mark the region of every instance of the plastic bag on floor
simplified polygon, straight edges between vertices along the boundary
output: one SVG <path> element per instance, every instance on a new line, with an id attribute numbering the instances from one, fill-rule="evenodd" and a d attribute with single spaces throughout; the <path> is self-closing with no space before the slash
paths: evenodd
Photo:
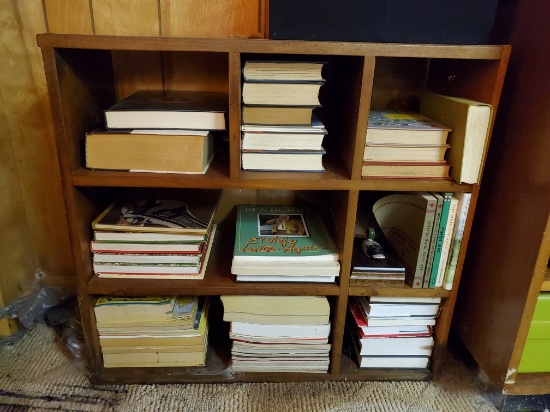
<path id="1" fill-rule="evenodd" d="M 18 340 L 29 330 L 39 323 L 48 323 L 61 331 L 61 337 L 66 343 L 69 350 L 77 361 L 82 360 L 82 352 L 83 342 L 77 302 L 74 288 L 63 286 L 48 286 L 43 283 L 41 274 L 37 273 L 37 279 L 33 292 L 16 300 L 7 306 L 0 308 L 0 319 L 6 317 L 17 321 L 19 328 L 17 332 L 7 337 L 0 339 L 0 346 L 10 344 Z"/>

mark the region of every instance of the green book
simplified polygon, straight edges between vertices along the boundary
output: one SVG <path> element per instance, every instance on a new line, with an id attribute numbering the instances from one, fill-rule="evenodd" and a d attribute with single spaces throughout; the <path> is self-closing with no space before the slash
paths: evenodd
<path id="1" fill-rule="evenodd" d="M 330 260 L 337 261 L 339 257 L 338 251 L 321 217 L 317 211 L 310 207 L 268 205 L 264 206 L 252 205 L 237 205 L 236 235 L 234 249 L 234 261 L 249 261 L 266 262 L 275 261 Z"/>
<path id="2" fill-rule="evenodd" d="M 445 234 L 449 213 L 450 208 L 450 204 L 452 197 L 452 193 L 448 192 L 443 194 L 443 206 L 441 212 L 441 218 L 440 222 L 437 236 L 437 240 L 430 277 L 429 286 L 430 288 L 434 288 L 436 283 L 441 255 L 443 247 Z"/>

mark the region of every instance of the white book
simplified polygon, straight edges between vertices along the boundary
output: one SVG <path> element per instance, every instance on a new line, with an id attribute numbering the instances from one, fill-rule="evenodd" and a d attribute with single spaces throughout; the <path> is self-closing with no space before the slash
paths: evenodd
<path id="1" fill-rule="evenodd" d="M 119 253 L 93 253 L 93 263 L 119 263 L 152 264 L 190 264 L 199 265 L 203 255 L 197 254 L 178 254 L 174 255 L 168 254 L 141 254 Z"/>
<path id="2" fill-rule="evenodd" d="M 471 198 L 471 193 L 465 193 L 464 192 L 455 194 L 459 200 L 459 203 L 453 236 L 450 249 L 450 255 L 449 262 L 446 268 L 443 285 L 446 290 L 451 290 L 458 261 L 466 222 Z"/>
<path id="3" fill-rule="evenodd" d="M 401 297 L 379 296 L 372 296 L 368 298 L 369 302 L 398 303 L 427 303 L 432 304 L 437 303 L 438 305 L 441 301 L 441 297 Z"/>
<path id="4" fill-rule="evenodd" d="M 443 283 L 445 272 L 447 266 L 451 243 L 454 229 L 458 206 L 458 199 L 454 194 L 451 200 L 448 218 L 443 243 L 443 247 L 441 251 L 441 258 L 439 264 L 436 281 L 435 283 L 435 287 L 441 287 Z"/>
<path id="5" fill-rule="evenodd" d="M 338 276 L 340 271 L 340 265 L 339 261 L 333 260 L 323 260 L 315 262 L 309 261 L 269 261 L 262 262 L 257 260 L 250 260 L 246 261 L 233 260 L 231 268 L 231 273 L 235 275 L 264 275 L 291 276 L 305 276 L 309 275 L 320 276 Z"/>
<path id="6" fill-rule="evenodd" d="M 371 302 L 365 297 L 360 297 L 360 301 L 369 320 L 373 317 L 435 317 L 439 310 L 439 303 L 404 303 L 396 302 L 398 303 L 380 302 Z"/>
<path id="7" fill-rule="evenodd" d="M 257 337 L 263 337 L 282 338 L 286 337 L 305 338 L 328 338 L 330 331 L 330 324 L 322 325 L 268 325 L 253 323 L 235 322 L 231 322 L 230 331 L 234 334 Z"/>
<path id="8" fill-rule="evenodd" d="M 429 356 L 360 356 L 359 368 L 393 368 L 405 369 L 414 368 L 427 368 L 429 363 Z"/>
<path id="9" fill-rule="evenodd" d="M 249 282 L 302 282 L 325 283 L 334 283 L 336 278 L 335 276 L 288 276 L 266 275 L 236 275 L 236 281 Z"/>
<path id="10" fill-rule="evenodd" d="M 368 326 L 401 326 L 424 325 L 431 326 L 435 325 L 436 321 L 434 317 L 409 317 L 377 317 L 368 318 Z"/>
<path id="11" fill-rule="evenodd" d="M 434 342 L 433 337 L 402 337 L 380 338 L 369 337 L 359 339 L 360 355 L 376 356 L 385 355 L 404 355 L 427 356 L 431 355 Z"/>

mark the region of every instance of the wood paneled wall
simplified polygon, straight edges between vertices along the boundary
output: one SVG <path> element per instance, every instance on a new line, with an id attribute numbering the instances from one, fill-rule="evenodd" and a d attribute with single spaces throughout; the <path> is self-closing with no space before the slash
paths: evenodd
<path id="1" fill-rule="evenodd" d="M 35 282 L 35 273 L 42 273 L 56 283 L 73 283 L 74 279 L 57 156 L 53 143 L 54 139 L 41 53 L 36 44 L 36 34 L 46 32 L 76 34 L 202 37 L 267 37 L 267 0 L 20 0 L 16 1 L 0 0 L 0 37 L 2 64 L 2 75 L 0 79 L 0 188 L 2 196 L 0 244 L 0 308 L 29 292 Z M 162 80 L 161 65 L 168 76 L 177 56 L 164 55 L 146 56 L 142 53 L 126 52 L 114 55 L 114 71 L 125 70 L 125 83 L 117 81 L 119 99 L 139 87 L 176 87 L 183 81 L 177 71 Z M 205 81 L 213 89 L 228 88 L 224 83 Z M 196 76 L 217 79 L 217 75 L 206 70 Z M 135 70 L 139 84 L 132 82 L 127 70 Z M 9 332 L 7 321 L 0 323 L 0 334 Z M 227 61 L 215 62 L 214 66 L 223 68 Z M 213 67 L 212 61 L 204 61 L 204 67 Z M 141 64 L 133 64 L 137 58 Z"/>
<path id="2" fill-rule="evenodd" d="M 252 37 L 263 38 L 267 37 L 267 0 L 106 0 L 44 0 L 45 15 L 49 32 L 58 33 L 112 35 L 137 36 L 162 36 L 204 38 L 237 37 Z"/>

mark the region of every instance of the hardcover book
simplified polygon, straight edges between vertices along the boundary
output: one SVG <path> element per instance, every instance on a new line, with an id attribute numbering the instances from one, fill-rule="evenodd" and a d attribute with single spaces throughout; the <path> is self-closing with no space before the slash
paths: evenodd
<path id="1" fill-rule="evenodd" d="M 295 83 L 265 82 L 244 82 L 242 90 L 242 100 L 245 105 L 282 106 L 320 106 L 319 95 L 319 91 L 324 82 Z"/>
<path id="2" fill-rule="evenodd" d="M 268 81 L 268 80 L 275 81 L 323 81 L 322 70 L 325 62 L 291 61 L 269 61 L 249 60 L 245 62 L 243 70 L 243 78 L 247 81 L 261 80 Z"/>
<path id="3" fill-rule="evenodd" d="M 213 158 L 214 154 L 212 134 L 207 131 L 185 130 L 167 130 L 137 129 L 135 130 L 100 130 L 92 132 L 86 134 L 86 167 L 92 169 L 99 169 L 122 170 L 140 172 L 188 173 L 204 174 Z"/>
<path id="4" fill-rule="evenodd" d="M 322 219 L 317 211 L 309 207 L 267 205 L 263 206 L 251 205 L 237 205 L 236 236 L 234 250 L 234 261 L 243 261 L 250 260 L 274 262 L 279 261 L 297 261 L 308 260 L 312 262 L 322 260 L 339 260 L 338 251 Z"/>
<path id="5" fill-rule="evenodd" d="M 211 92 L 170 91 L 148 90 L 140 90 L 123 99 L 105 111 L 106 127 L 116 129 L 186 129 L 209 130 L 226 130 L 225 114 L 228 109 L 228 94 Z"/>
<path id="6" fill-rule="evenodd" d="M 481 170 L 488 140 L 492 115 L 492 106 L 485 103 L 462 98 L 446 96 L 434 93 L 427 93 L 420 99 L 420 111 L 426 115 L 452 128 L 449 138 L 451 148 L 447 154 L 448 161 L 452 164 L 451 175 L 456 182 L 474 184 L 479 182 L 481 175 Z"/>
<path id="7" fill-rule="evenodd" d="M 278 150 L 270 151 L 268 150 L 262 151 L 242 150 L 241 159 L 242 157 L 242 166 L 243 170 L 267 171 L 288 171 L 311 172 L 325 172 L 322 161 L 322 157 L 327 152 L 323 149 L 318 151 L 300 150 Z"/>
<path id="8" fill-rule="evenodd" d="M 207 234 L 211 226 L 214 214 L 223 191 L 214 189 L 144 189 L 142 190 L 129 190 L 113 203 L 100 215 L 93 222 L 91 227 L 95 230 L 123 231 L 132 232 L 158 232 Z"/>
<path id="9" fill-rule="evenodd" d="M 418 113 L 407 112 L 370 110 L 369 114 L 366 144 L 403 145 L 446 145 L 448 133 L 452 130 L 450 128 Z"/>

